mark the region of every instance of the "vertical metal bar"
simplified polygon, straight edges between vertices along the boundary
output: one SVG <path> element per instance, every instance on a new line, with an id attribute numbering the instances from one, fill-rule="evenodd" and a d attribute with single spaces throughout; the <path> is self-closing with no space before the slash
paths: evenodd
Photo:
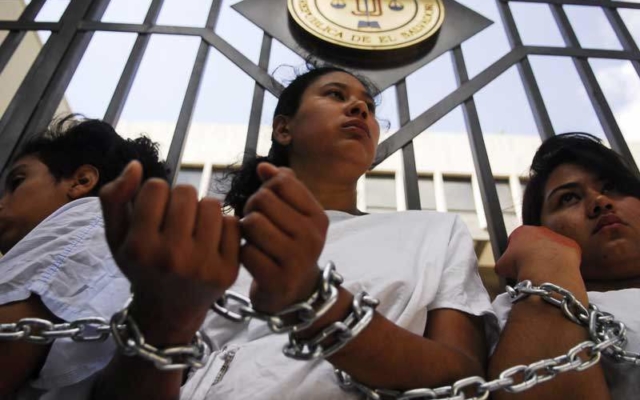
<path id="1" fill-rule="evenodd" d="M 121 76 L 105 114 L 103 119 L 107 122 L 114 126 L 117 125 L 125 104 L 127 98 L 129 94 L 150 39 L 151 35 L 144 33 L 138 35 Z M 153 0 L 149 8 L 144 21 L 144 26 L 149 27 L 155 25 L 159 14 L 165 0 Z"/>
<path id="2" fill-rule="evenodd" d="M 506 249 L 507 241 L 507 236 L 496 187 L 491 168 L 474 99 L 471 97 L 462 104 L 468 134 L 484 208 L 487 219 L 488 229 L 495 261 L 499 258 Z M 456 46 L 452 51 L 452 56 L 458 85 L 462 85 L 469 80 L 465 60 L 460 46 Z"/>
<path id="3" fill-rule="evenodd" d="M 528 57 L 518 63 L 518 69 L 538 130 L 542 140 L 549 138 L 555 135 L 554 129 L 539 88 Z M 514 18 L 508 3 L 501 0 L 496 0 L 497 6 L 507 34 L 512 49 L 523 46 L 523 43 Z"/>
<path id="4" fill-rule="evenodd" d="M 43 130 L 48 126 L 64 96 L 64 94 L 83 56 L 91 41 L 94 32 L 90 31 L 80 32 L 78 30 L 58 67 L 47 88 L 26 130 L 27 135 Z M 92 0 L 89 8 L 83 19 L 85 21 L 91 21 L 100 20 L 106 9 L 109 4 L 110 0 Z"/>
<path id="5" fill-rule="evenodd" d="M 19 31 L 11 31 L 5 38 L 0 47 L 0 73 L 2 72 L 21 42 L 27 31 L 25 30 L 21 30 Z M 24 9 L 18 20 L 20 22 L 34 21 L 37 15 L 43 6 L 44 4 L 44 0 L 32 0 Z"/>
<path id="6" fill-rule="evenodd" d="M 253 98 L 245 146 L 245 150 L 243 160 L 243 164 L 255 157 L 259 138 L 259 133 L 264 102 L 265 93 L 265 89 L 256 82 L 254 86 Z M 272 37 L 265 32 L 263 35 L 261 48 L 258 66 L 264 70 L 268 69 L 270 58 L 272 42 Z"/>
<path id="7" fill-rule="evenodd" d="M 633 37 L 621 17 L 617 9 L 604 7 L 603 10 L 607 18 L 618 38 L 624 50 L 633 52 L 639 55 L 640 51 Z M 640 76 L 640 61 L 636 60 L 630 60 L 631 63 L 639 76 Z"/>
<path id="8" fill-rule="evenodd" d="M 56 71 L 61 63 L 77 32 L 77 27 L 84 17 L 92 4 L 91 0 L 72 0 L 61 19 L 62 28 L 57 33 L 51 36 L 40 52 L 17 92 L 5 112 L 0 122 L 0 167 L 3 171 L 12 154 L 22 139 L 22 135 L 38 105 L 41 101 Z"/>
<path id="9" fill-rule="evenodd" d="M 593 106 L 607 138 L 612 148 L 626 159 L 629 164 L 637 171 L 639 171 L 631 152 L 624 138 L 611 109 L 592 69 L 587 59 L 583 58 L 573 57 L 573 61 L 576 68 Z M 552 13 L 557 23 L 566 45 L 575 48 L 581 48 L 579 41 L 562 6 L 560 5 L 550 5 Z"/>
<path id="10" fill-rule="evenodd" d="M 407 210 L 420 210 L 421 208 L 418 179 L 415 155 L 415 151 L 413 141 L 411 141 L 402 147 L 405 194 L 406 204 Z M 411 120 L 410 115 L 409 104 L 406 80 L 402 79 L 396 86 L 397 105 L 400 124 L 402 127 Z"/>
<path id="11" fill-rule="evenodd" d="M 178 174 L 183 151 L 186 144 L 189 129 L 191 124 L 193 113 L 197 99 L 208 57 L 210 45 L 202 38 L 194 64 L 177 123 L 174 132 L 166 161 L 171 169 L 169 178 L 170 182 L 174 182 Z M 218 18 L 222 2 L 214 0 L 212 4 L 207 18 L 206 27 L 212 30 L 214 29 Z"/>

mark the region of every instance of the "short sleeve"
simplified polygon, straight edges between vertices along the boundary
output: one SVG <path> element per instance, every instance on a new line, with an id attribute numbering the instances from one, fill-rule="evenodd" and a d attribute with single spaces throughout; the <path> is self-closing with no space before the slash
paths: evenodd
<path id="1" fill-rule="evenodd" d="M 108 321 L 115 312 L 122 307 L 129 294 L 129 282 L 120 272 L 111 255 L 104 234 L 104 227 L 99 199 L 92 197 L 74 201 L 62 207 L 42 222 L 10 250 L 0 261 L 0 305 L 27 299 L 33 294 L 38 295 L 49 310 L 62 320 L 71 321 L 87 317 L 101 317 Z M 47 359 L 39 375 L 30 385 L 42 389 L 50 389 L 80 382 L 105 366 L 116 348 L 111 339 L 100 343 L 75 343 L 68 339 L 57 339 L 52 346 Z"/>
<path id="2" fill-rule="evenodd" d="M 473 240 L 467 228 L 458 216 L 455 217 L 446 252 L 444 268 L 435 300 L 429 305 L 428 310 L 447 308 L 454 309 L 473 315 L 485 317 L 485 323 L 487 334 L 490 338 L 496 335 L 498 330 L 497 323 L 491 304 L 489 296 L 481 280 L 478 270 L 477 260 L 474 249 Z"/>

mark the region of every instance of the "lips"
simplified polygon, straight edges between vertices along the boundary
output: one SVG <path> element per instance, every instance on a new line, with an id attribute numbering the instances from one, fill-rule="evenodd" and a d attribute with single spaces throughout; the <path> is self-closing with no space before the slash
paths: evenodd
<path id="1" fill-rule="evenodd" d="M 617 224 L 624 224 L 624 222 L 617 216 L 613 214 L 603 215 L 598 221 L 597 224 L 592 233 L 594 233 L 594 234 L 598 232 L 603 228 L 610 225 Z"/>
<path id="2" fill-rule="evenodd" d="M 357 119 L 353 119 L 341 125 L 343 129 L 350 128 L 352 128 L 353 130 L 362 131 L 360 132 L 370 138 L 371 137 L 369 128 L 367 124 L 363 121 Z"/>

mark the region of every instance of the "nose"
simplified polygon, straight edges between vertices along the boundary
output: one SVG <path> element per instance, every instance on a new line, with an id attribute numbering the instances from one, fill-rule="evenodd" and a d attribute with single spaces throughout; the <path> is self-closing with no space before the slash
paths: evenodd
<path id="1" fill-rule="evenodd" d="M 349 110 L 348 108 L 349 115 L 356 116 L 361 116 L 365 120 L 368 116 L 369 112 L 368 107 L 365 101 L 364 101 L 357 99 L 358 100 L 354 100 L 349 106 Z"/>
<path id="2" fill-rule="evenodd" d="M 596 217 L 604 213 L 608 213 L 613 211 L 614 207 L 613 202 L 607 195 L 603 194 L 598 194 L 594 200 L 593 205 L 591 208 L 590 213 L 592 217 Z"/>

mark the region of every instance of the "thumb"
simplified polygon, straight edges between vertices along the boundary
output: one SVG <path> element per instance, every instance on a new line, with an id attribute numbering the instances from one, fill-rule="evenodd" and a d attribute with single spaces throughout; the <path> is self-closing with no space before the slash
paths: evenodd
<path id="1" fill-rule="evenodd" d="M 141 163 L 137 161 L 133 161 L 128 164 L 119 177 L 105 185 L 100 191 L 99 195 L 102 207 L 107 240 L 112 250 L 122 242 L 129 228 L 131 203 L 141 184 L 143 172 Z"/>
<path id="2" fill-rule="evenodd" d="M 278 173 L 279 169 L 274 165 L 267 162 L 263 162 L 257 165 L 256 171 L 261 181 L 265 182 L 274 177 Z"/>

